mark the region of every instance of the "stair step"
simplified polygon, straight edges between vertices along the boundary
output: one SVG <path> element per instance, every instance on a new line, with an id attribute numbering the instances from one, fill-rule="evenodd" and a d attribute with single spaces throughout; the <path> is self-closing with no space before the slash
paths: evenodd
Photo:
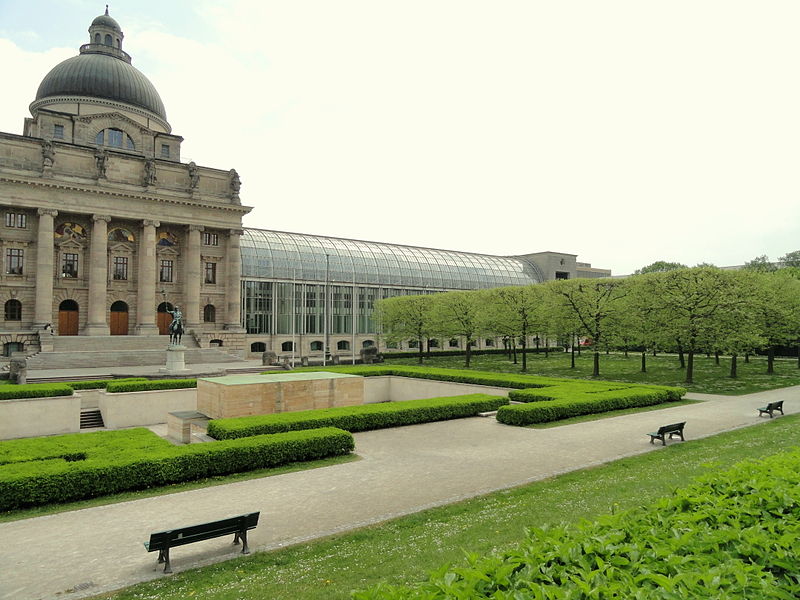
<path id="1" fill-rule="evenodd" d="M 80 416 L 80 429 L 100 428 L 104 427 L 101 411 L 96 409 L 82 409 Z"/>

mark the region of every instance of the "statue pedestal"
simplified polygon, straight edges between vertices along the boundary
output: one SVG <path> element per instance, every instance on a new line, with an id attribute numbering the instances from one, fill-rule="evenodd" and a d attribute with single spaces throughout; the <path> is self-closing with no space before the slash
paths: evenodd
<path id="1" fill-rule="evenodd" d="M 183 373 L 190 370 L 185 365 L 184 352 L 187 347 L 180 345 L 169 345 L 166 351 L 166 367 L 159 369 L 159 372 L 170 373 Z"/>

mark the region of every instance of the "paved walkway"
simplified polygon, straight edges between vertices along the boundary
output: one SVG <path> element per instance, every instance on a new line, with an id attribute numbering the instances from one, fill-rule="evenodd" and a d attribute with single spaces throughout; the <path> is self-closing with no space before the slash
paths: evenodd
<path id="1" fill-rule="evenodd" d="M 253 511 L 261 511 L 260 526 L 249 534 L 252 550 L 273 549 L 378 522 L 499 489 L 507 488 L 565 472 L 661 448 L 650 444 L 645 433 L 667 423 L 687 420 L 686 433 L 689 440 L 769 420 L 757 417 L 756 408 L 772 400 L 787 399 L 787 413 L 800 411 L 796 387 L 737 397 L 688 395 L 706 402 L 540 430 L 509 427 L 488 418 L 472 418 L 356 434 L 356 452 L 363 460 L 334 466 L 0 524 L 0 597 L 4 600 L 75 599 L 165 576 L 155 568 L 155 554 L 146 553 L 142 544 L 152 531 Z M 172 565 L 175 572 L 236 557 L 236 550 L 226 541 L 215 539 L 182 547 L 173 552 Z"/>

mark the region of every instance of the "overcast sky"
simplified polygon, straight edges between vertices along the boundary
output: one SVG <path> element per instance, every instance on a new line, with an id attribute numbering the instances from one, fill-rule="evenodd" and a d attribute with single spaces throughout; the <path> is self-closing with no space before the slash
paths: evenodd
<path id="1" fill-rule="evenodd" d="M 549 250 L 578 254 L 578 259 L 623 275 L 657 260 L 735 265 L 765 253 L 773 259 L 800 247 L 800 34 L 800 1 L 712 0 L 508 0 L 261 0 L 191 1 L 117 0 L 109 8 L 125 34 L 123 47 L 160 92 L 173 132 L 185 138 L 181 157 L 209 167 L 238 170 L 242 180 L 242 203 L 253 207 L 245 226 L 503 255 Z M 88 26 L 105 4 L 80 0 L 0 0 L 0 130 L 19 134 L 43 75 L 88 41 Z"/>

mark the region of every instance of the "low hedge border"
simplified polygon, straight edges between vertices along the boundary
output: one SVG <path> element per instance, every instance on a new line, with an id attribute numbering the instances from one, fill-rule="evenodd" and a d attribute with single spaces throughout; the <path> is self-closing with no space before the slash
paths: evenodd
<path id="1" fill-rule="evenodd" d="M 73 395 L 73 389 L 69 384 L 63 383 L 42 383 L 38 384 L 26 384 L 18 385 L 0 386 L 0 400 L 50 397 L 61 396 L 69 396 Z"/>
<path id="2" fill-rule="evenodd" d="M 582 415 L 594 414 L 629 408 L 649 406 L 679 400 L 682 395 L 679 391 L 641 388 L 628 388 L 589 393 L 576 393 L 560 398 L 541 397 L 538 401 L 500 407 L 496 415 L 497 421 L 508 425 L 523 426 L 560 420 Z M 532 395 L 527 393 L 526 397 L 530 399 Z"/>
<path id="3" fill-rule="evenodd" d="M 99 389 L 105 389 L 109 383 L 113 383 L 135 381 L 147 381 L 147 378 L 141 377 L 135 377 L 133 378 L 105 379 L 106 380 L 91 380 L 71 382 L 65 382 L 74 390 Z"/>
<path id="4" fill-rule="evenodd" d="M 210 436 L 221 440 L 288 431 L 313 429 L 320 427 L 337 427 L 352 433 L 363 431 L 475 416 L 482 412 L 496 410 L 508 402 L 507 398 L 482 394 L 471 395 L 352 406 L 213 420 L 208 423 L 207 431 Z"/>
<path id="5" fill-rule="evenodd" d="M 120 380 L 110 382 L 106 387 L 107 393 L 116 393 L 157 390 L 174 389 L 193 388 L 197 388 L 197 380 L 193 378 L 188 379 L 175 379 L 153 380 Z"/>
<path id="6" fill-rule="evenodd" d="M 131 490 L 142 489 L 208 477 L 277 466 L 293 462 L 314 460 L 349 453 L 355 448 L 351 433 L 333 427 L 305 431 L 298 431 L 186 446 L 174 446 L 145 429 L 53 436 L 72 439 L 41 444 L 39 457 L 35 456 L 36 444 L 22 444 L 14 460 L 0 466 L 0 511 L 51 503 L 59 503 Z M 4 451 L 6 461 L 15 450 L 2 447 L 13 442 L 0 442 L 0 451 Z M 105 433 L 105 438 L 94 445 L 92 437 Z M 60 448 L 69 452 L 56 452 Z"/>

